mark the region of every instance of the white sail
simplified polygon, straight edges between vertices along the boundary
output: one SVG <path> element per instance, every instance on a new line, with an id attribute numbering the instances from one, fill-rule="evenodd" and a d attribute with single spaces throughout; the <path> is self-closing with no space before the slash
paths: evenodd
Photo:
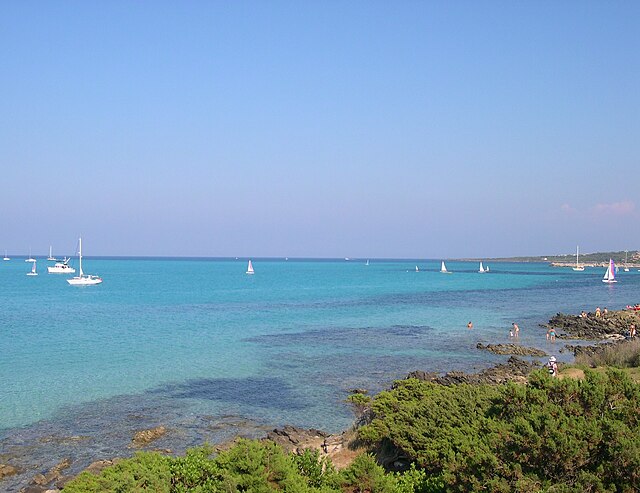
<path id="1" fill-rule="evenodd" d="M 78 253 L 79 257 L 79 275 L 66 280 L 71 285 L 79 286 L 94 285 L 102 283 L 104 281 L 99 276 L 93 275 L 85 275 L 82 268 L 82 241 L 80 237 L 79 242 L 79 249 Z"/>
<path id="2" fill-rule="evenodd" d="M 440 272 L 443 273 L 449 273 L 449 271 L 447 269 L 444 261 L 441 262 L 441 267 Z"/>
<path id="3" fill-rule="evenodd" d="M 478 272 L 480 273 L 484 273 L 485 271 L 485 269 L 484 269 L 482 261 L 480 261 L 479 270 Z"/>
<path id="4" fill-rule="evenodd" d="M 50 245 L 49 251 L 49 255 L 47 259 L 49 261 L 56 261 L 57 259 L 52 256 L 52 246 Z"/>
<path id="5" fill-rule="evenodd" d="M 254 274 L 254 270 L 252 265 L 252 261 L 250 260 L 249 259 L 246 274 Z"/>
<path id="6" fill-rule="evenodd" d="M 610 258 L 608 267 L 602 280 L 602 282 L 607 283 L 614 283 L 618 281 L 615 278 L 615 265 L 612 259 L 611 260 Z"/>
<path id="7" fill-rule="evenodd" d="M 30 272 L 26 274 L 29 276 L 36 276 L 38 275 L 36 269 L 36 262 L 35 260 L 32 264 L 32 268 Z"/>
<path id="8" fill-rule="evenodd" d="M 418 272 L 419 272 L 419 269 L 417 265 L 415 267 L 415 271 Z"/>

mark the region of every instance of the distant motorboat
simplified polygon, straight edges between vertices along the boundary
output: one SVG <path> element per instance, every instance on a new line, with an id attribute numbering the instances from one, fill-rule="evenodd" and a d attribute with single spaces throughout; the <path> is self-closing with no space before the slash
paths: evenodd
<path id="1" fill-rule="evenodd" d="M 79 275 L 66 280 L 70 285 L 77 286 L 97 285 L 103 282 L 102 278 L 96 275 L 92 275 L 84 274 L 82 267 L 82 241 L 79 237 L 79 249 L 78 253 L 79 257 Z"/>
<path id="2" fill-rule="evenodd" d="M 76 272 L 74 268 L 69 265 L 68 263 L 70 259 L 65 257 L 62 261 L 58 261 L 52 266 L 47 266 L 48 273 L 52 273 L 59 274 L 57 273 L 66 274 L 72 274 Z"/>
<path id="3" fill-rule="evenodd" d="M 252 265 L 252 261 L 250 260 L 249 259 L 246 274 L 252 275 L 254 274 L 254 270 Z"/>
<path id="4" fill-rule="evenodd" d="M 577 246 L 576 253 L 576 266 L 572 268 L 575 271 L 584 271 L 585 269 L 583 265 L 582 267 L 579 263 L 579 246 Z"/>
<path id="5" fill-rule="evenodd" d="M 618 281 L 615 278 L 615 266 L 614 261 L 610 258 L 608 267 L 602 280 L 602 282 L 607 283 L 614 283 Z"/>
<path id="6" fill-rule="evenodd" d="M 484 267 L 483 268 L 483 264 L 481 260 L 480 262 L 479 268 L 478 272 L 481 273 L 485 273 L 486 271 Z"/>
<path id="7" fill-rule="evenodd" d="M 32 263 L 32 267 L 31 271 L 27 273 L 27 276 L 37 276 L 38 274 L 36 270 L 36 263 L 35 259 Z"/>
<path id="8" fill-rule="evenodd" d="M 440 271 L 441 273 L 445 273 L 450 274 L 451 272 L 447 270 L 446 266 L 444 261 L 441 262 L 441 267 Z"/>

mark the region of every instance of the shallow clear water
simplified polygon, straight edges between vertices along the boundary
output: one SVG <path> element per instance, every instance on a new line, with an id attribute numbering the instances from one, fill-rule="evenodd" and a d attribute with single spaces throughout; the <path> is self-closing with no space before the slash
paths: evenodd
<path id="1" fill-rule="evenodd" d="M 511 321 L 520 323 L 522 343 L 555 352 L 559 348 L 546 342 L 544 329 L 538 327 L 558 311 L 577 312 L 606 306 L 613 310 L 639 301 L 640 272 L 620 273 L 618 285 L 608 286 L 600 282 L 604 269 L 589 269 L 580 273 L 539 264 L 495 263 L 488 274 L 477 274 L 478 263 L 447 262 L 451 275 L 439 274 L 439 261 L 360 261 L 254 260 L 255 276 L 245 275 L 246 260 L 86 259 L 85 271 L 103 276 L 104 284 L 90 287 L 69 287 L 63 275 L 46 274 L 46 260 L 38 261 L 39 277 L 27 277 L 31 265 L 18 258 L 0 265 L 0 443 L 5 452 L 33 462 L 38 454 L 69 454 L 81 462 L 100 455 L 109 456 L 126 447 L 134 430 L 163 423 L 173 430 L 160 443 L 177 450 L 207 440 L 219 440 L 239 431 L 259 430 L 286 423 L 336 432 L 349 426 L 353 417 L 343 400 L 354 387 L 378 391 L 414 369 L 437 371 L 481 369 L 505 358 L 474 349 L 477 342 L 507 342 Z M 475 329 L 465 328 L 470 319 Z"/>

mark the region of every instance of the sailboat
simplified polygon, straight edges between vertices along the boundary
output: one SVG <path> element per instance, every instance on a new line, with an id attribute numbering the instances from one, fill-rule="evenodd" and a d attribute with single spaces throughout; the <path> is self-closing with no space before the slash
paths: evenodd
<path id="1" fill-rule="evenodd" d="M 93 275 L 84 274 L 82 267 L 82 241 L 79 237 L 79 275 L 66 280 L 70 285 L 81 286 L 90 285 L 94 285 L 102 283 L 104 281 L 99 276 Z"/>
<path id="2" fill-rule="evenodd" d="M 624 269 L 622 269 L 626 272 L 630 272 L 628 271 L 630 270 L 627 264 L 628 258 L 628 252 L 629 251 L 625 250 L 625 262 Z"/>
<path id="3" fill-rule="evenodd" d="M 579 263 L 579 246 L 577 246 L 576 255 L 576 266 L 572 268 L 575 271 L 584 271 L 584 266 L 580 266 Z"/>
<path id="4" fill-rule="evenodd" d="M 368 258 L 365 265 L 368 266 L 370 265 L 369 260 Z"/>
<path id="5" fill-rule="evenodd" d="M 47 259 L 49 261 L 54 261 L 58 260 L 56 258 L 52 256 L 52 246 L 50 245 L 49 251 L 49 255 Z"/>
<path id="6" fill-rule="evenodd" d="M 254 270 L 252 265 L 252 261 L 250 260 L 249 259 L 246 274 L 252 275 L 254 274 Z"/>
<path id="7" fill-rule="evenodd" d="M 32 267 L 31 271 L 26 274 L 29 276 L 37 276 L 38 274 L 36 270 L 36 263 L 35 259 L 32 263 Z"/>
<path id="8" fill-rule="evenodd" d="M 615 266 L 614 261 L 610 258 L 608 267 L 602 280 L 602 282 L 607 283 L 614 283 L 618 281 L 615 278 Z"/>
<path id="9" fill-rule="evenodd" d="M 419 269 L 417 265 L 415 267 L 415 272 L 419 272 Z"/>
<path id="10" fill-rule="evenodd" d="M 36 261 L 33 257 L 32 259 L 31 250 L 30 248 L 30 251 L 29 256 L 26 260 L 25 258 L 25 262 L 34 262 Z"/>
<path id="11" fill-rule="evenodd" d="M 479 271 L 477 272 L 481 273 L 485 273 L 486 272 L 483 266 L 482 260 L 481 262 L 480 260 Z"/>
<path id="12" fill-rule="evenodd" d="M 447 270 L 446 266 L 444 261 L 441 262 L 441 267 L 440 271 L 441 273 L 445 273 L 450 274 L 451 272 Z"/>
<path id="13" fill-rule="evenodd" d="M 5 261 L 9 261 L 10 259 L 7 254 L 7 250 L 5 250 L 5 254 L 3 260 Z"/>

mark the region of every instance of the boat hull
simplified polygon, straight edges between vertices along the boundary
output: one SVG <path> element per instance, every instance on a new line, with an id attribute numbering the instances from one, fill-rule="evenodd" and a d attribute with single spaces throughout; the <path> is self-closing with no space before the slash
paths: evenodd
<path id="1" fill-rule="evenodd" d="M 80 277 L 76 277 L 66 280 L 71 285 L 77 286 L 94 285 L 102 283 L 102 279 L 98 277 L 94 276 L 84 276 Z"/>

